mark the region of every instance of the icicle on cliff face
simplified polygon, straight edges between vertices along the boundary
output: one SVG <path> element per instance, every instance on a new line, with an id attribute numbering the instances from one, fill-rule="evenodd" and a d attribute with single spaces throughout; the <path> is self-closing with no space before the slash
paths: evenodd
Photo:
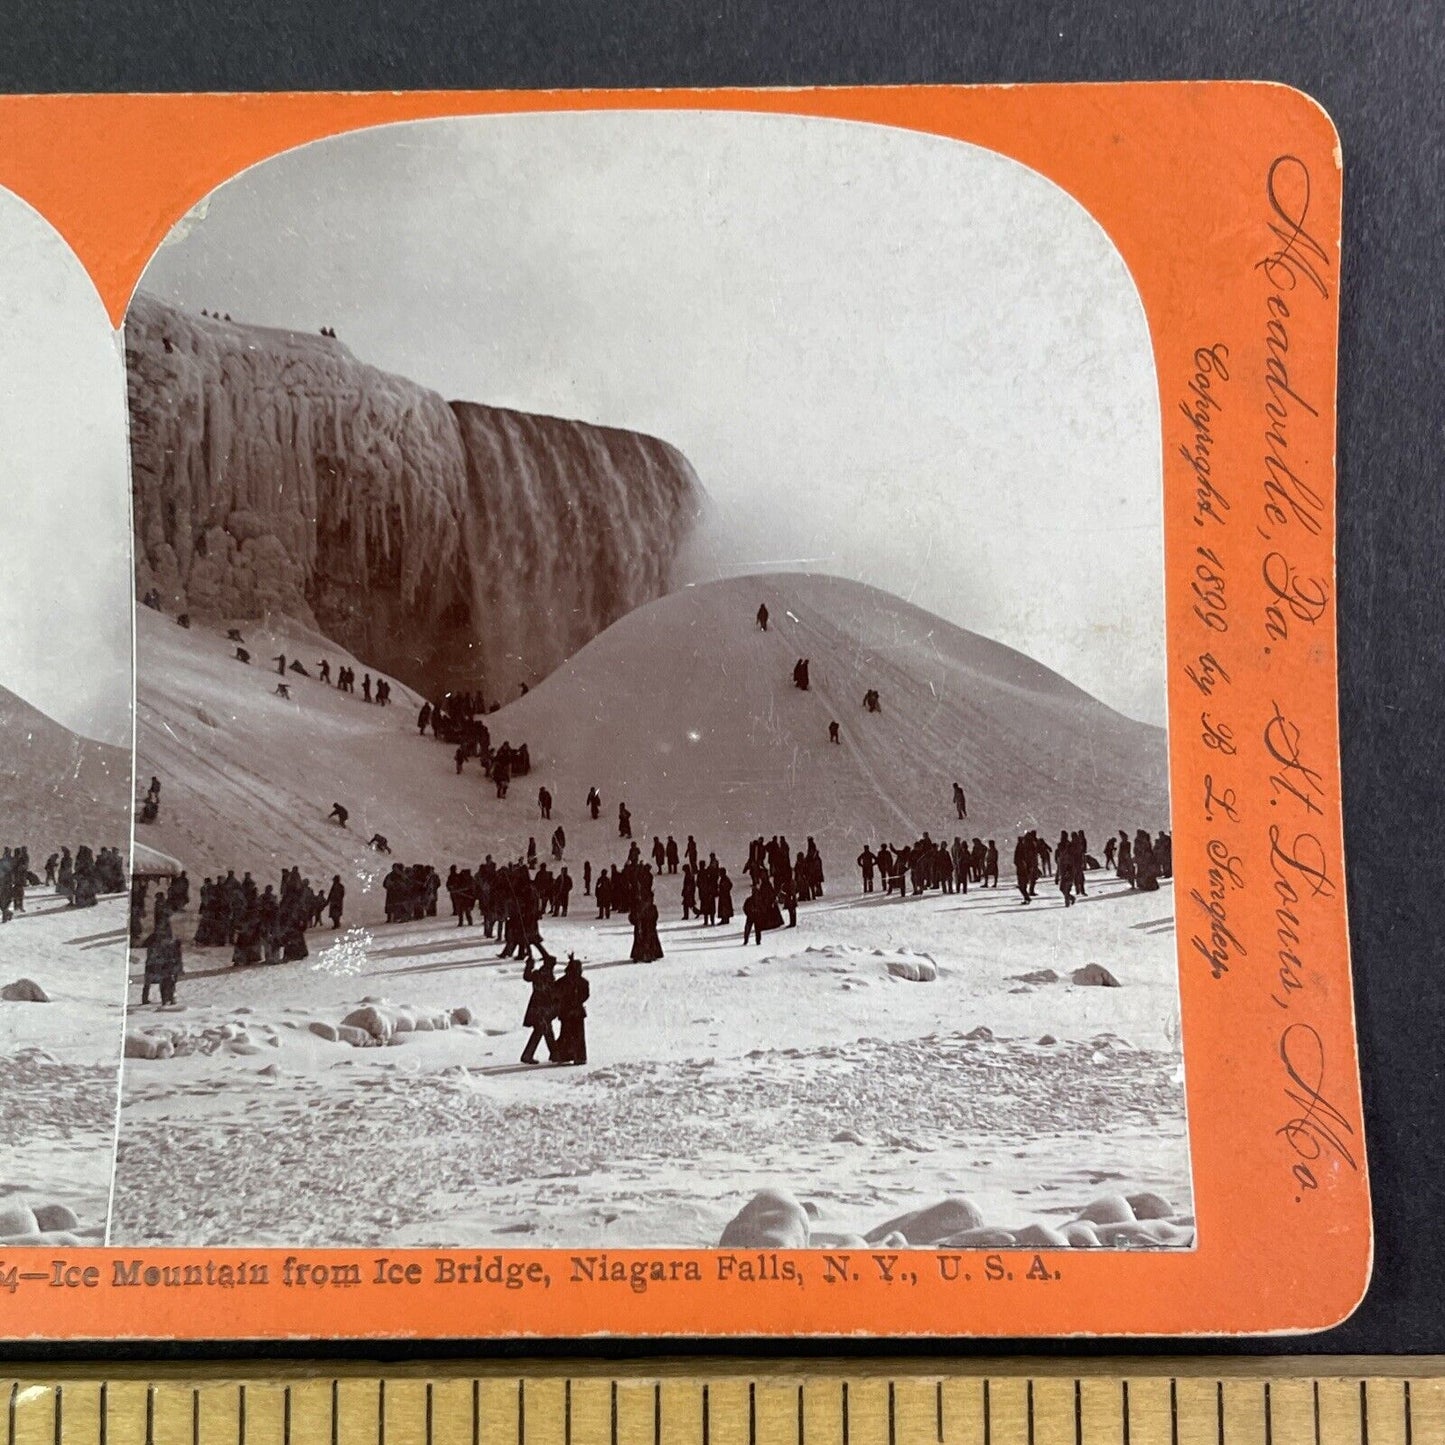
<path id="1" fill-rule="evenodd" d="M 192 316 L 138 293 L 125 325 L 138 597 L 155 588 L 165 610 L 218 620 L 284 614 L 320 631 L 372 665 L 431 695 L 453 687 L 478 687 L 503 700 L 545 675 L 619 617 L 666 592 L 673 561 L 702 506 L 703 492 L 686 458 L 665 443 L 642 434 L 444 399 L 408 381 L 361 363 L 337 339 Z"/>

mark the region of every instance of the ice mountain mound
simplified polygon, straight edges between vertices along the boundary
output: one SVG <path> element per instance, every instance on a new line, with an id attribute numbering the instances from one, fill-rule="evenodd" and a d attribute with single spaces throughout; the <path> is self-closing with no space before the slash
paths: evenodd
<path id="1" fill-rule="evenodd" d="M 745 858 L 748 837 L 782 832 L 799 849 L 813 835 L 851 889 L 859 878 L 853 861 L 865 843 L 908 843 L 921 836 L 996 839 L 1005 878 L 1011 877 L 1013 840 L 1022 829 L 1041 828 L 1052 844 L 1061 826 L 1082 827 L 1097 844 L 1120 827 L 1166 828 L 1170 819 L 1165 731 L 1122 716 L 1037 661 L 865 584 L 818 574 L 775 573 L 733 578 L 684 588 L 628 614 L 497 717 L 503 733 L 529 739 L 534 770 L 572 806 L 596 783 L 611 817 L 625 799 L 645 850 L 652 835 L 697 833 L 699 846 L 725 845 L 730 868 Z M 957 818 L 950 794 L 954 780 L 964 787 L 969 817 Z M 793 686 L 793 668 L 800 657 L 810 660 L 810 688 Z M 865 711 L 862 698 L 870 689 L 880 692 L 881 711 Z M 766 633 L 754 621 L 760 604 L 771 614 Z M 839 743 L 828 741 L 832 721 L 839 722 Z"/>
<path id="2" fill-rule="evenodd" d="M 63 845 L 124 846 L 129 834 L 131 763 L 129 750 L 79 736 L 4 688 L 0 688 L 0 816 L 5 823 L 6 843 L 29 845 L 32 869 L 43 866 L 43 858 Z"/>

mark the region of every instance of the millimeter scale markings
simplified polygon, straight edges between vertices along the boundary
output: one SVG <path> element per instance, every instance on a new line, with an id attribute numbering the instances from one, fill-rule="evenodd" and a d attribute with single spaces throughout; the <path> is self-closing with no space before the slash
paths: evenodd
<path id="1" fill-rule="evenodd" d="M 1445 1445 L 1445 1358 L 1235 1361 L 1216 1358 L 1169 1361 L 1057 1361 L 902 1364 L 690 1362 L 608 1368 L 575 1362 L 509 1368 L 451 1363 L 410 1366 L 202 1366 L 59 1368 L 0 1380 L 5 1407 L 5 1445 Z"/>

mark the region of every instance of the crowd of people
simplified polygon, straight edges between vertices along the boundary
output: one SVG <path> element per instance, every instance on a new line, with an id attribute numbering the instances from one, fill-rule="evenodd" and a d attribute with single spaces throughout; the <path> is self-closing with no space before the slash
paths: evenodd
<path id="1" fill-rule="evenodd" d="M 362 677 L 361 692 L 363 701 L 385 707 L 391 700 L 391 684 L 383 677 L 378 677 L 373 684 L 370 672 L 365 672 Z M 338 691 L 354 695 L 357 691 L 355 669 L 344 664 L 338 670 L 335 685 Z M 320 663 L 320 680 L 330 684 L 330 662 L 323 659 Z M 292 668 L 305 674 L 305 669 L 293 662 Z M 280 671 L 285 672 L 285 659 L 283 654 L 279 660 L 282 665 Z"/>
<path id="2" fill-rule="evenodd" d="M 566 865 L 555 871 L 531 856 L 499 865 L 489 853 L 474 869 L 452 865 L 444 882 L 435 868 L 427 864 L 395 864 L 383 880 L 387 923 L 413 922 L 438 915 L 439 893 L 445 888 L 457 927 L 481 926 L 484 938 L 502 942 L 500 957 L 516 957 L 527 963 L 556 961 L 543 942 L 541 928 L 543 917 L 567 917 L 575 881 Z M 634 927 L 633 961 L 652 961 L 663 956 L 657 933 L 658 913 L 654 897 L 651 871 L 638 857 L 634 856 L 623 869 L 603 870 L 596 879 L 600 917 L 611 917 L 613 912 L 626 912 Z M 593 887 L 591 862 L 584 864 L 584 887 Z"/>
<path id="3" fill-rule="evenodd" d="M 299 960 L 309 955 L 304 935 L 308 928 L 318 928 L 329 913 L 332 929 L 339 928 L 344 911 L 346 889 L 339 875 L 334 875 L 328 890 L 316 889 L 298 868 L 283 869 L 278 887 L 268 884 L 260 888 L 248 871 L 238 880 L 233 869 L 223 877 L 204 879 L 200 889 L 195 944 L 205 947 L 232 947 L 232 963 L 239 965 Z"/>
<path id="4" fill-rule="evenodd" d="M 502 943 L 500 956 L 520 959 L 540 987 L 528 1007 L 531 1056 L 544 1040 L 554 1062 L 580 1062 L 550 1027 L 564 1016 L 547 1010 L 562 981 L 553 972 L 556 960 L 542 941 L 542 919 L 568 917 L 574 882 L 569 868 L 538 861 L 535 839 L 524 856 L 499 865 L 489 853 L 474 869 L 452 864 L 444 880 L 432 864 L 395 862 L 382 881 L 387 923 L 408 923 L 437 916 L 444 889 L 457 927 L 481 926 L 484 938 Z M 625 860 L 594 870 L 590 859 L 582 864 L 583 894 L 593 896 L 599 921 L 625 916 L 633 928 L 630 958 L 636 963 L 664 957 L 659 931 L 658 882 L 675 878 L 682 921 L 696 920 L 703 928 L 730 926 L 735 915 L 733 879 L 714 851 L 703 857 L 693 834 L 681 846 L 672 834 L 653 836 L 648 864 L 639 844 L 631 839 Z M 296 869 L 286 869 L 278 889 L 258 887 L 249 873 L 203 880 L 195 942 L 200 947 L 231 947 L 233 964 L 279 963 L 307 957 L 305 933 L 329 915 L 333 930 L 341 925 L 346 891 L 338 874 L 323 893 Z M 865 846 L 857 859 L 864 891 L 918 897 L 932 890 L 966 894 L 970 886 L 997 888 L 1000 855 L 995 840 L 933 840 L 926 831 L 912 844 Z M 823 857 L 813 837 L 795 852 L 782 834 L 752 839 L 741 872 L 750 885 L 742 906 L 744 944 L 760 944 L 766 931 L 796 926 L 799 905 L 824 896 Z M 1087 873 L 1099 868 L 1082 830 L 1063 830 L 1054 846 L 1032 829 L 1017 836 L 1013 858 L 1016 885 L 1025 904 L 1036 899 L 1039 882 L 1052 875 L 1067 908 L 1087 893 Z M 146 938 L 146 1003 L 152 982 L 160 986 L 162 1002 L 172 1002 L 181 967 L 181 943 L 170 920 L 189 906 L 190 882 L 183 871 L 157 893 L 151 931 Z M 1167 831 L 1153 837 L 1143 829 L 1108 839 L 1104 865 L 1132 889 L 1151 891 L 1172 874 L 1172 842 Z M 98 862 L 82 847 L 73 861 L 68 849 L 46 861 L 47 882 L 85 896 Z M 132 893 L 132 936 L 139 939 L 145 906 L 145 881 L 137 880 Z M 28 854 L 7 849 L 0 859 L 0 879 L 28 868 Z M 100 863 L 107 875 L 121 866 L 116 850 L 102 850 Z"/>
<path id="5" fill-rule="evenodd" d="M 337 874 L 326 891 L 315 889 L 296 867 L 281 872 L 279 885 L 259 886 L 248 871 L 238 879 L 233 869 L 222 876 L 204 878 L 199 890 L 194 945 L 205 948 L 230 948 L 233 966 L 283 963 L 308 957 L 305 934 L 329 917 L 332 930 L 340 928 L 347 890 Z M 158 987 L 162 1004 L 174 1003 L 176 982 L 183 974 L 183 943 L 176 931 L 175 916 L 190 908 L 191 882 L 184 869 L 172 877 L 154 880 L 142 874 L 133 878 L 131 890 L 131 938 L 145 949 L 145 975 L 141 1003 L 149 1003 L 151 987 Z M 156 884 L 148 933 L 145 928 L 149 887 L 153 880 Z"/>
<path id="6" fill-rule="evenodd" d="M 998 878 L 998 851 L 992 839 L 986 846 L 975 837 L 972 847 L 956 836 L 951 846 L 942 841 L 935 842 L 927 831 L 915 842 L 896 848 L 891 842 L 880 845 L 876 851 L 866 844 L 856 860 L 862 879 L 862 891 L 866 894 L 875 892 L 875 876 L 881 881 L 884 894 L 908 895 L 910 886 L 915 897 L 931 888 L 941 889 L 944 893 L 966 892 L 970 882 L 983 886 L 996 886 Z"/>
<path id="7" fill-rule="evenodd" d="M 481 718 L 499 710 L 500 702 L 495 700 L 488 706 L 481 692 L 476 690 L 460 690 L 446 692 L 438 702 L 425 701 L 418 713 L 417 724 L 419 734 L 424 736 L 429 727 L 435 738 L 448 743 L 463 740 Z"/>
<path id="8" fill-rule="evenodd" d="M 956 834 L 951 843 L 933 840 L 926 831 L 917 841 L 899 848 L 888 842 L 875 849 L 866 845 L 857 858 L 864 895 L 875 892 L 875 879 L 881 880 L 883 893 L 918 896 L 935 887 L 945 893 L 967 893 L 970 885 L 992 889 L 999 885 L 1000 857 L 995 839 L 966 841 Z M 1040 881 L 1052 875 L 1067 908 L 1087 893 L 1087 873 L 1100 867 L 1099 861 L 1089 853 L 1086 834 L 1081 830 L 1063 830 L 1053 847 L 1033 829 L 1016 836 L 1013 858 L 1016 885 L 1025 904 L 1034 901 Z M 1160 879 L 1172 877 L 1172 842 L 1166 831 L 1153 838 L 1141 828 L 1132 843 L 1124 831 L 1105 846 L 1105 866 L 1140 892 L 1156 890 Z M 957 803 L 962 794 L 955 784 Z"/>
<path id="9" fill-rule="evenodd" d="M 382 881 L 386 923 L 414 922 L 437 916 L 443 890 L 458 928 L 481 926 L 484 938 L 502 943 L 502 956 L 555 964 L 542 939 L 542 919 L 568 917 L 575 881 L 562 858 L 566 839 L 560 827 L 554 832 L 552 866 L 538 860 L 536 840 L 530 838 L 525 856 L 499 865 L 489 853 L 475 868 L 452 864 L 444 879 L 432 864 L 395 862 Z M 728 927 L 735 917 L 734 880 L 713 851 L 703 857 L 693 834 L 682 845 L 670 834 L 653 836 L 649 865 L 638 842 L 630 839 L 625 861 L 604 865 L 594 874 L 591 860 L 582 863 L 582 892 L 593 897 L 599 921 L 625 916 L 634 929 L 629 957 L 636 962 L 653 962 L 665 956 L 659 934 L 658 881 L 675 878 L 682 922 L 696 920 L 703 928 Z M 283 872 L 279 893 L 233 873 L 202 883 L 197 945 L 232 947 L 234 964 L 279 962 L 306 957 L 305 931 L 329 912 L 333 929 L 340 926 L 346 890 L 337 875 L 324 893 L 293 869 Z M 1000 858 L 996 840 L 933 840 L 926 831 L 912 844 L 865 846 L 857 859 L 864 892 L 918 897 L 933 889 L 949 894 L 999 886 Z M 750 885 L 743 901 L 743 943 L 761 943 L 764 932 L 796 925 L 799 905 L 824 896 L 824 864 L 815 838 L 794 852 L 785 836 L 754 837 L 740 871 Z M 1063 831 L 1052 848 L 1034 829 L 1016 839 L 1013 858 L 1016 885 L 1025 904 L 1034 901 L 1040 881 L 1052 874 L 1067 908 L 1087 893 L 1087 872 L 1099 868 L 1082 830 Z M 1170 835 L 1139 830 L 1132 841 L 1124 831 L 1105 845 L 1106 865 L 1132 888 L 1148 892 L 1173 873 Z M 165 894 L 166 915 L 186 908 L 190 885 L 182 872 Z M 538 802 L 544 817 L 550 814 L 552 797 L 544 787 Z M 594 787 L 585 802 L 589 812 L 600 799 Z M 162 900 L 158 897 L 156 927 L 160 930 Z"/>
<path id="10" fill-rule="evenodd" d="M 98 851 L 79 844 L 73 855 L 68 845 L 50 854 L 44 864 L 44 885 L 65 897 L 69 907 L 93 907 L 101 895 L 124 892 L 126 884 L 126 863 L 117 847 L 101 847 Z M 6 846 L 0 854 L 0 922 L 9 923 L 16 914 L 25 912 L 26 891 L 41 886 L 42 878 L 34 871 L 28 845 Z"/>
<path id="11" fill-rule="evenodd" d="M 417 716 L 418 735 L 425 737 L 429 728 L 433 737 L 454 747 L 453 756 L 456 774 L 461 775 L 469 759 L 478 759 L 482 774 L 494 785 L 497 799 L 507 798 L 511 781 L 531 773 L 531 756 L 526 742 L 515 747 L 506 739 L 493 748 L 490 730 L 482 719 L 499 708 L 500 704 L 494 701 L 488 709 L 479 691 L 447 692 L 439 702 L 423 702 Z M 542 815 L 547 817 L 549 809 L 544 807 Z"/>
<path id="12" fill-rule="evenodd" d="M 1159 880 L 1172 877 L 1172 838 L 1168 832 L 1161 832 L 1153 839 L 1145 829 L 1137 829 L 1132 843 L 1126 830 L 1121 829 L 1117 838 L 1110 837 L 1105 846 L 1105 866 L 1113 869 L 1117 877 L 1127 882 L 1131 890 L 1150 892 L 1157 891 Z"/>

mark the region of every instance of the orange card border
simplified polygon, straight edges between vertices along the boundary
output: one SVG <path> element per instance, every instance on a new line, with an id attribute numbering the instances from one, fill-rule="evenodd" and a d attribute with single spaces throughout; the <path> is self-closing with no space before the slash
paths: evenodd
<path id="1" fill-rule="evenodd" d="M 1196 83 L 702 91 L 44 96 L 0 97 L 0 183 L 36 208 L 76 252 L 117 326 L 145 264 L 174 223 L 209 191 L 248 166 L 308 141 L 362 127 L 419 118 L 568 110 L 727 110 L 831 117 L 947 136 L 1011 156 L 1061 186 L 1095 217 L 1123 256 L 1142 298 L 1154 346 L 1163 421 L 1169 718 L 1181 1004 L 1199 1245 L 1183 1252 L 1002 1252 L 1004 1279 L 943 1282 L 925 1252 L 906 1257 L 919 1282 L 890 1286 L 861 1265 L 856 1283 L 825 1285 L 817 1255 L 787 1254 L 805 1283 L 718 1282 L 712 1252 L 613 1251 L 621 1261 L 692 1257 L 703 1264 L 703 1285 L 568 1284 L 518 1289 L 370 1283 L 346 1291 L 113 1286 L 113 1260 L 142 1259 L 142 1267 L 261 1258 L 259 1251 L 61 1250 L 69 1266 L 100 1265 L 98 1286 L 46 1287 L 0 1297 L 0 1335 L 36 1338 L 439 1338 L 633 1336 L 1017 1336 L 1222 1334 L 1320 1329 L 1342 1320 L 1364 1295 L 1372 1245 L 1349 960 L 1340 800 L 1334 595 L 1335 413 L 1341 194 L 1340 142 L 1326 113 L 1307 96 L 1277 84 Z M 1209 495 L 1184 457 L 1195 436 L 1180 412 L 1207 348 L 1228 348 Z M 565 1276 L 565 1251 L 506 1251 L 507 1258 Z M 1213 650 L 1231 675 L 1205 694 L 1197 681 L 1199 654 Z M 295 1251 L 311 1263 L 371 1259 L 371 1252 Z M 1233 946 L 1203 910 L 1219 894 Z M 1225 576 L 1223 613 L 1207 575 Z M 1220 875 L 1231 858 L 1243 887 Z M 1208 953 L 1228 964 L 1216 978 Z"/>

